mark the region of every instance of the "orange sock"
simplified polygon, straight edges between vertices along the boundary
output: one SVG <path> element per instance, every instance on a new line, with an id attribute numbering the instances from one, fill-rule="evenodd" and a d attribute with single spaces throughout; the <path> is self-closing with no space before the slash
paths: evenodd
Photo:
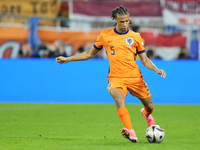
<path id="1" fill-rule="evenodd" d="M 117 111 L 119 117 L 124 125 L 127 129 L 132 129 L 132 126 L 129 113 L 127 109 L 125 108 L 127 107 L 121 107 L 123 108 L 119 108 Z"/>
<path id="2" fill-rule="evenodd" d="M 151 110 L 147 110 L 143 104 L 143 106 L 145 115 L 147 116 L 151 114 L 154 110 L 154 108 Z"/>

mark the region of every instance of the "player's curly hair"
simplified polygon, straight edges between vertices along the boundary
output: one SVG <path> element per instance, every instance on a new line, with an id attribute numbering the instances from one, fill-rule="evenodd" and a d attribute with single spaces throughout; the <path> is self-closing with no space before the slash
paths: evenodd
<path id="1" fill-rule="evenodd" d="M 112 16 L 111 17 L 113 21 L 116 17 L 117 19 L 117 15 L 125 15 L 129 14 L 129 10 L 125 7 L 124 8 L 121 4 L 121 6 L 118 7 L 118 6 L 111 12 Z"/>
<path id="2" fill-rule="evenodd" d="M 125 7 L 124 8 L 121 4 L 121 6 L 118 7 L 118 6 L 114 9 L 113 10 L 111 13 L 113 15 L 111 16 L 112 20 L 116 19 L 118 15 L 122 15 L 121 16 L 125 15 L 130 14 L 128 9 Z M 131 25 L 131 20 L 130 23 Z M 115 23 L 115 25 L 116 25 L 116 24 Z"/>

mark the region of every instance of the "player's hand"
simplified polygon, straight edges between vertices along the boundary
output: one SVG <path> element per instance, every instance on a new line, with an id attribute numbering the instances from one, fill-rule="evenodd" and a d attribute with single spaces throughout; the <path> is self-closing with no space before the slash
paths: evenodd
<path id="1" fill-rule="evenodd" d="M 69 62 L 66 60 L 68 59 L 62 56 L 60 56 L 56 58 L 56 61 L 61 64 Z"/>
<path id="2" fill-rule="evenodd" d="M 166 74 L 164 70 L 162 69 L 158 69 L 156 72 L 156 73 L 161 75 L 161 77 L 165 78 L 166 76 Z"/>

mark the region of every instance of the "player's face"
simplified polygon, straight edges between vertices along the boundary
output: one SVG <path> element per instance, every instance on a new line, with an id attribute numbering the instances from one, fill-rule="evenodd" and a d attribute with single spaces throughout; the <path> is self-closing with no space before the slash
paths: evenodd
<path id="1" fill-rule="evenodd" d="M 123 33 L 127 31 L 129 27 L 129 21 L 130 23 L 129 14 L 125 15 L 121 16 L 119 14 L 115 20 L 117 24 L 116 30 L 120 33 Z"/>

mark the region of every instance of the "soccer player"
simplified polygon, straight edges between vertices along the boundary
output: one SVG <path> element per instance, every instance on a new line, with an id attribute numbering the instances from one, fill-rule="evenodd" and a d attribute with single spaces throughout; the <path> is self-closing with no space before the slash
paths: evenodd
<path id="1" fill-rule="evenodd" d="M 161 77 L 165 78 L 166 74 L 164 70 L 158 68 L 150 61 L 146 55 L 144 46 L 143 41 L 139 33 L 134 32 L 129 29 L 130 23 L 130 18 L 129 20 L 130 13 L 126 7 L 121 6 L 116 8 L 110 13 L 112 14 L 111 18 L 116 21 L 116 27 L 106 30 L 102 31 L 94 44 L 89 50 L 85 51 L 80 54 L 69 57 L 63 57 L 61 56 L 56 58 L 56 61 L 61 64 L 74 61 L 86 60 L 93 57 L 104 47 L 107 53 L 110 69 L 108 76 L 109 83 L 107 87 L 111 96 L 112 96 L 115 101 L 118 115 L 122 122 L 125 127 L 123 128 L 121 132 L 124 137 L 135 143 L 138 139 L 132 127 L 130 116 L 128 111 L 125 106 L 125 98 L 127 94 L 127 89 L 131 95 L 135 96 L 141 100 L 143 107 L 141 110 L 142 115 L 145 117 L 148 126 L 155 125 L 155 121 L 151 114 L 154 109 L 154 105 L 152 101 L 151 95 L 146 82 L 143 79 L 141 72 L 138 67 L 135 60 L 136 55 L 138 54 L 144 66 L 152 70 L 161 75 Z"/>

